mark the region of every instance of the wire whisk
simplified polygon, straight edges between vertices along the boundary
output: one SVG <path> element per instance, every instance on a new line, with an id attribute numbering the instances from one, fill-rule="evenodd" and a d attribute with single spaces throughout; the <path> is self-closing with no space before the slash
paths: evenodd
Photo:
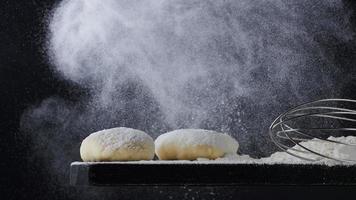
<path id="1" fill-rule="evenodd" d="M 353 143 L 345 142 L 329 136 L 356 136 L 356 110 L 350 108 L 356 107 L 356 100 L 346 99 L 323 99 L 300 105 L 281 114 L 274 120 L 269 129 L 270 138 L 277 147 L 287 153 L 298 158 L 309 161 L 319 161 L 325 158 L 341 162 L 356 162 L 356 157 L 348 156 L 329 155 L 317 148 L 317 145 L 311 145 L 310 141 L 314 142 L 322 142 L 322 145 L 332 144 L 341 148 L 349 148 L 356 155 L 356 141 Z"/>

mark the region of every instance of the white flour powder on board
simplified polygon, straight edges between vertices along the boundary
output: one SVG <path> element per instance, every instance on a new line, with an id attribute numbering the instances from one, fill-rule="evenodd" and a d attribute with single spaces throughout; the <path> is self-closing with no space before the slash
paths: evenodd
<path id="1" fill-rule="evenodd" d="M 341 142 L 346 144 L 340 144 L 321 140 L 317 139 L 313 139 L 308 141 L 299 143 L 301 145 L 311 150 L 323 155 L 334 158 L 339 159 L 356 160 L 356 137 L 352 136 L 342 137 L 332 137 L 332 136 L 327 139 L 331 140 Z M 305 153 L 296 151 L 289 150 L 289 152 L 296 154 L 296 155 L 315 160 L 318 160 L 316 162 L 304 160 L 293 156 L 285 152 L 277 152 L 273 154 L 269 157 L 260 159 L 262 162 L 271 163 L 305 163 L 325 164 L 332 165 L 337 164 L 341 164 L 339 161 L 334 160 L 319 156 L 310 152 Z M 295 145 L 293 149 L 305 151 L 301 146 Z M 349 144 L 351 145 L 344 145 Z M 347 163 L 342 163 L 343 164 Z"/>
<path id="2" fill-rule="evenodd" d="M 356 164 L 352 162 L 341 162 L 323 157 L 312 153 L 308 152 L 298 145 L 294 145 L 293 149 L 300 150 L 304 151 L 306 153 L 290 150 L 288 151 L 297 155 L 310 159 L 316 160 L 318 161 L 310 161 L 298 158 L 289 154 L 285 152 L 275 152 L 269 157 L 258 159 L 253 159 L 246 155 L 241 156 L 239 155 L 228 155 L 223 158 L 217 159 L 217 161 L 224 162 L 245 163 L 268 164 L 276 164 L 280 163 L 287 164 L 325 164 L 329 165 L 346 164 Z M 337 159 L 356 160 L 356 137 L 352 136 L 342 137 L 332 137 L 332 136 L 327 139 L 331 140 L 341 142 L 346 144 L 341 144 L 315 139 L 299 143 L 301 145 L 311 150 L 323 155 Z M 351 145 L 344 145 L 349 144 Z"/>

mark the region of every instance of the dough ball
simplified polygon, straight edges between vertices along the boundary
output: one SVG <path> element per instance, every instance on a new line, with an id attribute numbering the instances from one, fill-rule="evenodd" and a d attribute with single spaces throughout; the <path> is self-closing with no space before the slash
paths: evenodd
<path id="1" fill-rule="evenodd" d="M 226 134 L 208 130 L 196 129 L 180 129 L 163 134 L 158 137 L 155 141 L 155 152 L 160 160 L 195 160 L 199 158 L 215 159 L 221 157 L 222 157 L 226 154 L 236 154 L 239 145 L 237 141 L 230 136 Z"/>
<path id="2" fill-rule="evenodd" d="M 108 129 L 93 133 L 83 140 L 80 149 L 80 154 L 83 161 L 121 161 L 144 160 L 152 160 L 154 156 L 154 144 L 153 140 L 149 135 L 142 131 L 129 128 L 121 127 L 116 128 Z"/>

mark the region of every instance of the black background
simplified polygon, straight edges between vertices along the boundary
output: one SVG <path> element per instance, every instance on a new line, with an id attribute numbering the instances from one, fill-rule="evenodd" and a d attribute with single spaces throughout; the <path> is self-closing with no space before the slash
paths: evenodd
<path id="1" fill-rule="evenodd" d="M 150 198 L 175 199 L 198 197 L 231 199 L 235 197 L 245 198 L 249 196 L 259 198 L 269 195 L 275 195 L 280 198 L 288 198 L 295 197 L 288 188 L 276 190 L 263 189 L 267 193 L 256 194 L 253 189 L 238 192 L 233 188 L 227 188 L 219 190 L 213 187 L 196 189 L 166 187 L 162 189 L 158 188 L 141 188 L 99 189 L 94 192 L 92 188 L 76 188 L 59 185 L 47 185 L 50 174 L 35 160 L 22 159 L 30 155 L 28 139 L 19 133 L 19 121 L 24 110 L 28 107 L 39 102 L 45 98 L 55 95 L 70 98 L 78 98 L 83 94 L 80 89 L 56 76 L 52 72 L 43 49 L 45 42 L 46 18 L 49 12 L 59 1 L 51 0 L 34 0 L 30 1 L 10 0 L 6 1 L 2 0 L 0 4 L 0 100 L 0 151 L 2 158 L 0 162 L 0 186 L 1 194 L 0 199 L 76 199 L 81 196 L 87 198 L 100 198 L 104 196 L 109 197 L 127 199 L 133 198 L 142 199 Z M 338 47 L 334 55 L 341 66 L 352 66 L 356 65 L 355 44 L 348 46 Z M 343 98 L 356 98 L 356 81 L 349 83 L 344 89 Z M 345 190 L 337 189 L 331 189 L 325 194 L 330 198 L 336 197 L 344 198 L 351 193 L 350 189 Z M 348 0 L 346 4 L 355 9 L 356 3 Z M 355 24 L 356 15 L 353 14 L 352 23 Z M 345 73 L 355 70 L 345 68 Z"/>

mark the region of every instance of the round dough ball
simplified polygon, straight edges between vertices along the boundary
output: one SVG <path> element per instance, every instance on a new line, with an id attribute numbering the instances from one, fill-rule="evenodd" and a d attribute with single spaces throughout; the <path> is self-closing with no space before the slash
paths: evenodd
<path id="1" fill-rule="evenodd" d="M 83 140 L 80 149 L 80 154 L 83 161 L 121 161 L 144 160 L 152 160 L 154 156 L 154 144 L 153 140 L 149 135 L 142 131 L 129 128 L 121 127 L 116 128 L 108 129 L 93 133 Z"/>
<path id="2" fill-rule="evenodd" d="M 230 136 L 226 134 L 208 130 L 196 129 L 180 129 L 163 134 L 158 137 L 155 141 L 155 152 L 160 160 L 195 160 L 199 158 L 215 159 L 219 157 L 222 157 L 226 154 L 236 154 L 239 145 L 237 141 Z"/>

